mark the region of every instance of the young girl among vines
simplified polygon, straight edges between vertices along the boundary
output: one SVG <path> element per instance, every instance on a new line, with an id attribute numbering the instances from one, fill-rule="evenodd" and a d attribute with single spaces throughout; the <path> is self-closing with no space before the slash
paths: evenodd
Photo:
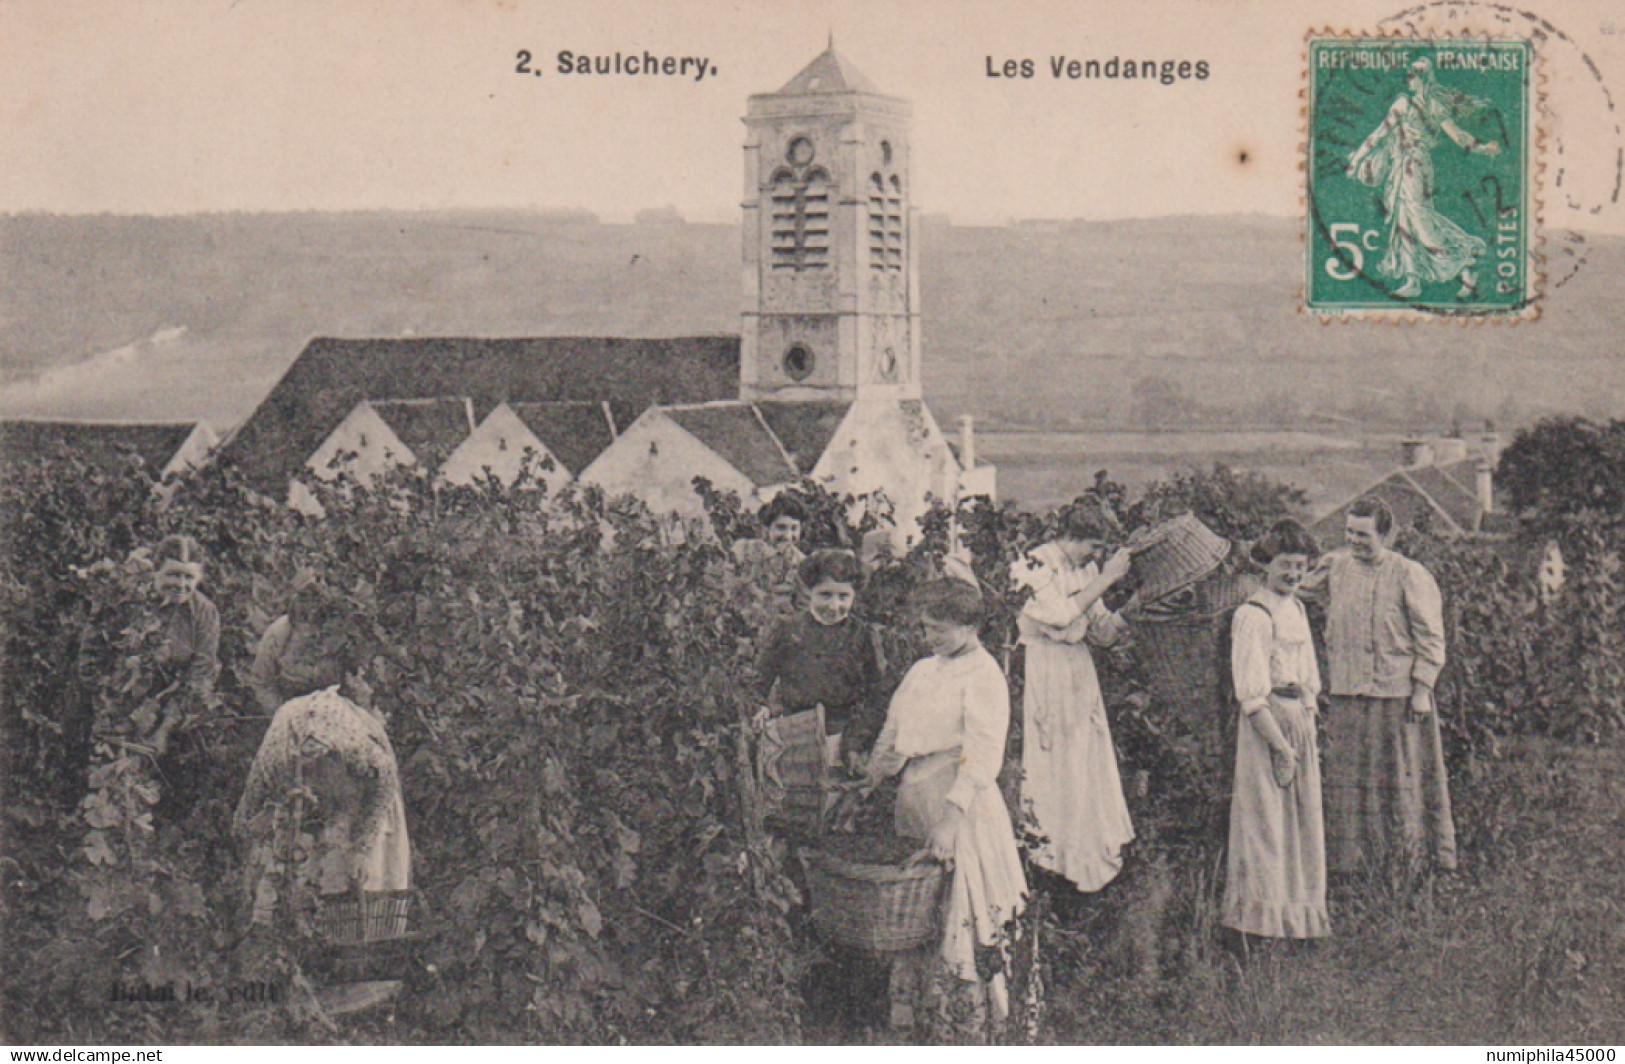
<path id="1" fill-rule="evenodd" d="M 245 881 L 256 924 L 269 924 L 290 878 L 323 895 L 344 894 L 357 887 L 367 891 L 401 891 L 411 886 L 411 847 L 397 763 L 383 714 L 366 703 L 354 637 L 366 627 L 354 606 L 314 583 L 296 600 L 297 625 L 284 640 L 262 641 L 255 670 L 256 692 L 264 704 L 273 694 L 281 699 L 252 764 L 231 827 L 245 848 Z"/>
<path id="2" fill-rule="evenodd" d="M 892 1024 L 911 1026 L 916 1008 L 937 972 L 945 974 L 951 997 L 970 1001 L 975 1012 L 1002 1020 L 1009 1010 L 1002 971 L 1004 926 L 1022 911 L 1027 890 L 1010 816 L 995 780 L 1003 764 L 1010 710 L 1004 673 L 976 636 L 983 606 L 977 587 L 959 580 L 943 579 L 921 586 L 912 602 L 931 656 L 914 663 L 892 698 L 884 726 L 869 763 L 868 778 L 872 785 L 902 772 L 895 808 L 895 830 L 899 836 L 923 841 L 931 857 L 951 864 L 951 881 L 944 903 L 940 945 L 897 957 L 892 970 Z"/>
<path id="3" fill-rule="evenodd" d="M 1297 591 L 1318 551 L 1315 541 L 1297 521 L 1279 521 L 1251 548 L 1254 560 L 1265 567 L 1265 585 L 1236 610 L 1232 626 L 1232 665 L 1235 694 L 1240 705 L 1226 883 L 1221 906 L 1221 924 L 1249 936 L 1296 939 L 1322 938 L 1330 933 L 1325 896 L 1326 858 L 1315 712 L 1321 684 L 1310 628 Z"/>

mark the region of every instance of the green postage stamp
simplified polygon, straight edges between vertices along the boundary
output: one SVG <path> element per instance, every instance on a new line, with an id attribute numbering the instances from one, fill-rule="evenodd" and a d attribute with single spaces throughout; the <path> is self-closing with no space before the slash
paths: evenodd
<path id="1" fill-rule="evenodd" d="M 1536 316 L 1539 279 L 1535 179 L 1537 89 L 1530 41 L 1502 39 L 1330 36 L 1309 38 L 1307 80 L 1306 308 L 1328 318 L 1408 318 L 1428 316 L 1513 320 Z"/>

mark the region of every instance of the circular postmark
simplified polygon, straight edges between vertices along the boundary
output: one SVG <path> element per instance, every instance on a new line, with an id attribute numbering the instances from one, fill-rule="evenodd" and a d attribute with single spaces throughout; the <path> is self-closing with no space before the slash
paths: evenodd
<path id="1" fill-rule="evenodd" d="M 1510 6 L 1463 0 L 1428 0 L 1381 20 L 1377 26 L 1417 34 L 1463 27 L 1478 32 L 1527 37 L 1540 57 L 1542 111 L 1557 120 L 1544 123 L 1541 129 L 1543 171 L 1537 193 L 1543 202 L 1545 290 L 1561 289 L 1587 266 L 1587 240 L 1577 229 L 1589 228 L 1588 223 L 1620 208 L 1625 188 L 1625 128 L 1616 99 L 1599 65 L 1572 35 L 1542 15 Z M 1601 32 L 1625 32 L 1625 18 L 1614 27 L 1603 27 Z"/>
<path id="2" fill-rule="evenodd" d="M 1305 104 L 1307 155 L 1305 307 L 1325 317 L 1446 317 L 1504 321 L 1535 317 L 1542 294 L 1562 287 L 1587 265 L 1585 236 L 1568 228 L 1618 208 L 1625 171 L 1625 142 L 1612 94 L 1598 67 L 1568 34 L 1534 12 L 1461 0 L 1432 0 L 1381 20 L 1372 32 L 1310 35 Z M 1555 217 L 1564 228 L 1542 233 Z"/>

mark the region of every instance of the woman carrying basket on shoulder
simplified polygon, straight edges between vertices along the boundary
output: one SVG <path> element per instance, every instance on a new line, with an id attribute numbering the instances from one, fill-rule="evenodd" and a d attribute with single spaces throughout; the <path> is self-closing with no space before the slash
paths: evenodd
<path id="1" fill-rule="evenodd" d="M 1008 810 L 995 780 L 1003 763 L 1010 711 L 1006 678 L 977 637 L 983 602 L 975 585 L 945 578 L 920 587 L 913 602 L 931 655 L 912 666 L 891 700 L 886 721 L 868 764 L 871 785 L 902 772 L 894 810 L 897 835 L 924 841 L 932 857 L 952 864 L 951 881 L 944 904 L 941 944 L 898 956 L 892 971 L 892 1025 L 911 1026 L 916 1006 L 938 968 L 948 976 L 954 995 L 972 1001 L 975 1012 L 1001 1019 L 1009 1012 L 1002 966 L 1005 926 L 1024 908 L 1026 885 Z"/>
<path id="2" fill-rule="evenodd" d="M 1135 837 L 1121 783 L 1117 759 L 1090 645 L 1110 646 L 1127 626 L 1105 606 L 1103 595 L 1130 572 L 1129 551 L 1118 550 L 1097 566 L 1104 544 L 1119 531 L 1107 505 L 1086 496 L 1064 511 L 1058 538 L 1035 549 L 1013 568 L 1014 583 L 1032 590 L 1017 621 L 1025 652 L 1024 721 L 1022 748 L 1023 797 L 1043 841 L 1032 855 L 1033 865 L 1065 879 L 1079 892 L 1096 892 L 1110 883 L 1122 868 L 1121 849 Z"/>

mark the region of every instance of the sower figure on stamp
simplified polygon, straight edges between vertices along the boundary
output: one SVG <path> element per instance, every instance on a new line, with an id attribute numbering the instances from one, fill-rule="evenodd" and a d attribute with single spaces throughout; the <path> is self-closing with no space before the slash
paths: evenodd
<path id="1" fill-rule="evenodd" d="M 1346 524 L 1346 548 L 1327 555 L 1310 584 L 1324 583 L 1328 595 L 1327 630 L 1330 672 L 1324 783 L 1328 865 L 1332 871 L 1349 872 L 1393 854 L 1415 862 L 1431 852 L 1442 869 L 1456 868 L 1455 834 L 1433 690 L 1446 659 L 1441 593 L 1425 567 L 1387 547 L 1394 517 L 1380 499 L 1364 498 L 1351 505 Z"/>
<path id="2" fill-rule="evenodd" d="M 1383 275 L 1403 280 L 1393 295 L 1410 300 L 1421 295 L 1423 281 L 1436 282 L 1460 278 L 1459 300 L 1471 297 L 1477 288 L 1476 261 L 1487 253 L 1486 241 L 1464 230 L 1434 207 L 1435 177 L 1433 150 L 1441 133 L 1465 151 L 1493 157 L 1501 151 L 1498 141 L 1480 141 L 1462 129 L 1456 122 L 1481 107 L 1484 102 L 1436 83 L 1431 62 L 1423 58 L 1412 64 L 1407 77 L 1407 92 L 1394 101 L 1382 122 L 1349 157 L 1347 175 L 1363 184 L 1381 189 L 1387 221 L 1387 249 L 1377 268 Z"/>

